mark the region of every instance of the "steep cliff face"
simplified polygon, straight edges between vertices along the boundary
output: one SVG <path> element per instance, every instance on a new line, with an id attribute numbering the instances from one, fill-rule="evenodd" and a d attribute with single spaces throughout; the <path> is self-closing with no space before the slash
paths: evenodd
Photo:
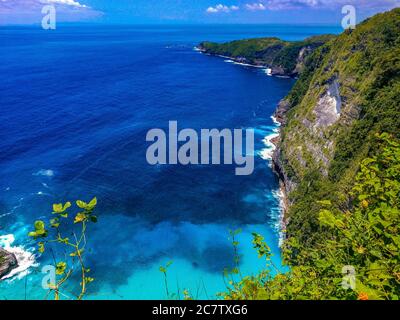
<path id="1" fill-rule="evenodd" d="M 307 203 L 311 201 L 316 202 L 325 198 L 330 199 L 338 206 L 346 206 L 349 199 L 348 191 L 353 181 L 361 159 L 374 152 L 376 148 L 371 141 L 375 133 L 387 132 L 399 137 L 400 133 L 400 9 L 395 9 L 389 12 L 377 15 L 361 24 L 354 30 L 348 30 L 314 51 L 305 61 L 301 76 L 288 96 L 279 104 L 276 116 L 283 124 L 279 143 L 274 156 L 274 166 L 285 186 L 291 205 L 288 215 L 291 221 L 288 234 L 303 229 L 302 222 L 307 217 L 307 234 L 311 234 L 318 206 Z"/>
<path id="2" fill-rule="evenodd" d="M 203 52 L 209 54 L 222 56 L 231 58 L 235 61 L 270 68 L 273 75 L 297 77 L 304 69 L 304 64 L 307 57 L 317 48 L 321 46 L 334 37 L 333 35 L 324 35 L 309 38 L 303 41 L 293 42 L 284 41 L 277 38 L 265 38 L 242 40 L 234 41 L 221 44 L 209 42 L 203 42 L 197 47 Z"/>

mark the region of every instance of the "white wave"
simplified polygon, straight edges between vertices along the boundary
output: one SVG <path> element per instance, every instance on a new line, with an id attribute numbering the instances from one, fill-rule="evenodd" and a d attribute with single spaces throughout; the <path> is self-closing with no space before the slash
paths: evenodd
<path id="1" fill-rule="evenodd" d="M 32 175 L 37 176 L 42 176 L 53 177 L 54 175 L 54 171 L 52 170 L 46 169 L 48 170 L 44 169 L 42 169 Z"/>
<path id="2" fill-rule="evenodd" d="M 272 167 L 272 161 L 274 152 L 276 149 L 276 145 L 271 141 L 275 139 L 280 136 L 280 130 L 279 126 L 275 126 L 271 127 L 272 126 L 268 126 L 264 128 L 268 128 L 271 133 L 265 136 L 263 140 L 262 140 L 266 148 L 264 148 L 258 152 L 258 155 L 264 160 L 269 161 L 269 167 Z"/>
<path id="3" fill-rule="evenodd" d="M 231 59 L 231 57 L 222 55 L 216 55 L 219 57 L 227 59 Z"/>
<path id="4" fill-rule="evenodd" d="M 15 240 L 13 233 L 8 235 L 0 236 L 0 246 L 4 248 L 7 251 L 14 254 L 18 262 L 18 267 L 14 269 L 8 274 L 1 279 L 20 279 L 29 274 L 31 267 L 35 267 L 38 265 L 35 260 L 35 255 L 31 252 L 26 250 L 21 246 L 12 246 Z"/>
<path id="5" fill-rule="evenodd" d="M 32 195 L 43 196 L 53 197 L 54 196 L 48 193 L 46 193 L 42 191 L 39 191 L 35 193 L 32 193 Z"/>
<path id="6" fill-rule="evenodd" d="M 273 196 L 279 201 L 278 215 L 276 220 L 275 218 L 275 227 L 277 231 L 278 229 L 279 235 L 279 246 L 281 247 L 285 238 L 286 226 L 285 227 L 284 216 L 284 210 L 285 206 L 284 197 L 285 197 L 284 192 L 281 188 L 277 189 L 272 192 Z"/>
<path id="7" fill-rule="evenodd" d="M 277 119 L 276 117 L 272 116 L 271 117 L 271 118 L 276 126 L 280 127 L 281 125 L 281 124 Z"/>
<path id="8" fill-rule="evenodd" d="M 272 76 L 272 69 L 271 68 L 267 68 L 266 67 L 265 72 L 268 76 Z"/>
<path id="9" fill-rule="evenodd" d="M 237 65 L 249 67 L 258 68 L 264 68 L 261 66 L 259 66 L 246 63 L 242 63 L 234 61 L 233 63 Z"/>
<path id="10" fill-rule="evenodd" d="M 267 160 L 268 161 L 272 160 L 274 150 L 269 148 L 265 148 L 265 149 L 260 150 L 258 154 L 259 154 L 259 155 L 263 160 Z"/>
<path id="11" fill-rule="evenodd" d="M 271 141 L 274 139 L 278 137 L 279 137 L 279 131 L 274 131 L 273 133 L 266 136 L 263 140 L 264 145 L 269 148 L 275 150 L 276 148 L 275 144 Z"/>

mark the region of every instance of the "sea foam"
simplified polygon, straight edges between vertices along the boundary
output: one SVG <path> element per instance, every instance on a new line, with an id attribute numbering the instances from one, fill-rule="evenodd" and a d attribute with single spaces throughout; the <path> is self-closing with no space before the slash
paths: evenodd
<path id="1" fill-rule="evenodd" d="M 53 177 L 54 175 L 54 171 L 52 170 L 48 170 L 42 169 L 37 172 L 32 174 L 35 176 L 42 176 Z"/>

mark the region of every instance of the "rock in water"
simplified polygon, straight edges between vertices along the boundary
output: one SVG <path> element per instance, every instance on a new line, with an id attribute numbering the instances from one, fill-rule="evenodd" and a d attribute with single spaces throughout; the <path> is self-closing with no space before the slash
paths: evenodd
<path id="1" fill-rule="evenodd" d="M 0 249 L 0 279 L 9 273 L 15 268 L 19 265 L 16 258 L 14 254 L 8 252 L 1 248 Z"/>

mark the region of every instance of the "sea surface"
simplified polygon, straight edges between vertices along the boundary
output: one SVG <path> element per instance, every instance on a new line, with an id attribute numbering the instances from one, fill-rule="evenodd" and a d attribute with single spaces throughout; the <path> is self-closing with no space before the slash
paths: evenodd
<path id="1" fill-rule="evenodd" d="M 263 69 L 237 65 L 228 60 L 204 55 L 194 50 L 195 45 L 204 40 L 220 42 L 253 37 L 273 36 L 288 40 L 299 40 L 312 35 L 339 32 L 337 28 L 313 26 L 99 26 L 60 25 L 56 31 L 45 31 L 37 27 L 0 27 L 0 245 L 15 253 L 20 260 L 20 267 L 7 279 L 0 282 L 0 299 L 45 299 L 46 292 L 41 286 L 43 265 L 64 259 L 62 253 L 54 247 L 55 256 L 39 254 L 34 243 L 26 236 L 34 220 L 51 218 L 52 204 L 80 199 L 87 201 L 96 196 L 98 200 L 98 224 L 89 226 L 86 259 L 95 280 L 89 287 L 87 299 L 167 299 L 164 277 L 158 267 L 172 261 L 167 276 L 169 293 L 181 298 L 184 289 L 188 289 L 194 298 L 213 298 L 226 288 L 222 270 L 234 267 L 234 250 L 229 239 L 229 230 L 242 229 L 238 236 L 241 274 L 246 275 L 255 274 L 266 265 L 251 246 L 251 232 L 257 232 L 264 236 L 274 255 L 273 262 L 282 270 L 279 246 L 279 230 L 280 214 L 278 182 L 270 167 L 272 146 L 270 140 L 279 128 L 271 117 L 278 103 L 292 87 L 295 80 L 268 76 Z M 256 156 L 254 173 L 249 176 L 236 176 L 232 165 L 209 166 L 149 165 L 146 161 L 146 133 L 153 128 L 167 128 L 170 120 L 177 120 L 179 128 L 255 129 Z M 74 288 L 72 284 L 64 289 L 62 298 L 70 299 Z"/>

